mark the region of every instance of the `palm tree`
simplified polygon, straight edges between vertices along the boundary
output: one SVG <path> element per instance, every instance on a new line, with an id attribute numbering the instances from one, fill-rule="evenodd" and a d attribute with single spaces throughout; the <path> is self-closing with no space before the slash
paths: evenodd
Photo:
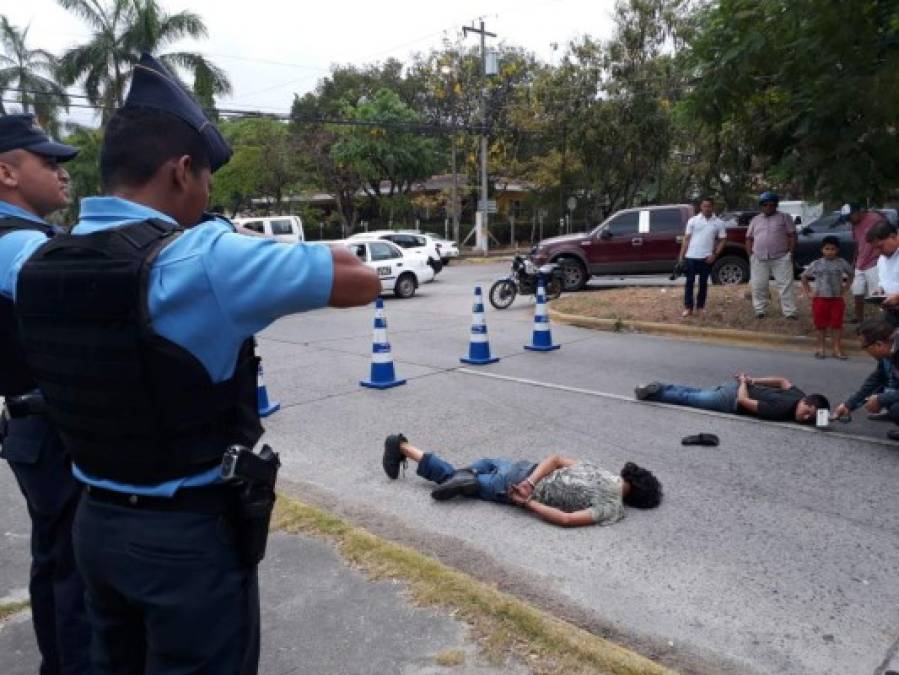
<path id="1" fill-rule="evenodd" d="M 204 22 L 197 14 L 187 11 L 170 14 L 163 11 L 155 0 L 109 0 L 105 6 L 98 0 L 58 0 L 60 5 L 86 21 L 93 28 L 93 35 L 88 43 L 71 49 L 62 56 L 60 72 L 66 84 L 72 84 L 80 80 L 89 101 L 100 108 L 104 125 L 116 107 L 121 107 L 133 67 L 139 59 L 141 52 L 157 53 L 167 45 L 186 37 L 200 38 L 208 35 Z M 194 78 L 194 87 L 204 105 L 212 106 L 214 95 L 230 94 L 231 87 L 226 74 L 200 54 L 189 52 L 177 52 L 158 55 L 175 72 L 181 70 L 190 72 Z"/>
<path id="2" fill-rule="evenodd" d="M 39 123 L 56 136 L 59 130 L 59 108 L 69 110 L 69 97 L 55 79 L 57 64 L 56 57 L 44 50 L 27 48 L 28 29 L 20 30 L 11 24 L 5 16 L 0 16 L 0 44 L 2 48 L 0 55 L 0 114 L 11 112 L 3 103 L 15 102 L 22 113 L 34 113 Z"/>

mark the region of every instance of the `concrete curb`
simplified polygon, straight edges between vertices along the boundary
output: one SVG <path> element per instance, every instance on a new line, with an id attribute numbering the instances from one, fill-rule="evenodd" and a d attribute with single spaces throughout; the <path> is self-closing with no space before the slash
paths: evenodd
<path id="1" fill-rule="evenodd" d="M 510 644 L 527 644 L 532 658 L 541 655 L 549 662 L 559 661 L 562 655 L 568 654 L 579 672 L 601 672 L 613 675 L 674 675 L 675 671 L 629 648 L 581 628 L 523 599 L 502 591 L 417 550 L 382 537 L 330 511 L 300 500 L 280 490 L 270 530 L 288 533 L 300 533 L 333 541 L 337 544 L 337 552 L 348 564 L 376 578 L 389 578 L 402 581 L 409 586 L 411 597 L 419 604 L 447 607 L 457 619 L 473 625 L 486 618 L 486 631 L 495 632 Z M 517 656 L 527 660 L 527 654 Z"/>
<path id="2" fill-rule="evenodd" d="M 687 325 L 614 319 L 604 319 L 563 313 L 549 307 L 550 318 L 558 322 L 585 328 L 615 332 L 633 332 L 667 336 L 721 344 L 765 348 L 785 348 L 794 351 L 813 351 L 815 344 L 814 338 L 802 336 L 791 336 L 732 329 L 706 328 Z M 863 352 L 851 343 L 844 343 L 844 352 L 862 356 Z"/>

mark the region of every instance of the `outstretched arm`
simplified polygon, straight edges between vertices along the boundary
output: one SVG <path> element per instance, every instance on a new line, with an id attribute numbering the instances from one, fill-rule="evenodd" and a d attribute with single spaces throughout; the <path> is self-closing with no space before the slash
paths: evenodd
<path id="1" fill-rule="evenodd" d="M 357 257 L 343 247 L 333 246 L 331 250 L 333 262 L 333 283 L 328 304 L 333 307 L 350 307 L 367 304 L 377 297 L 381 290 L 379 279 L 375 271 L 362 264 Z"/>
<path id="2" fill-rule="evenodd" d="M 576 527 L 590 525 L 594 523 L 593 516 L 590 510 L 586 509 L 570 513 L 559 510 L 531 499 L 524 503 L 524 508 L 534 513 L 543 520 L 550 523 L 564 527 Z"/>

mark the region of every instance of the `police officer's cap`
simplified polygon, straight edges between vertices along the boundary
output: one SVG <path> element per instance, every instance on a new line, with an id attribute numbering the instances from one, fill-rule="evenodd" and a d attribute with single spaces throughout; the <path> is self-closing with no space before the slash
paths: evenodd
<path id="1" fill-rule="evenodd" d="M 760 195 L 759 200 L 759 205 L 762 205 L 766 203 L 772 203 L 776 205 L 779 203 L 780 199 L 779 195 L 772 191 L 765 191 Z"/>
<path id="2" fill-rule="evenodd" d="M 11 150 L 20 149 L 36 154 L 55 158 L 59 161 L 66 161 L 75 157 L 79 152 L 77 148 L 52 141 L 48 136 L 36 123 L 33 115 L 27 114 L 16 114 L 0 116 L 0 152 L 6 152 Z"/>
<path id="3" fill-rule="evenodd" d="M 208 120 L 200 106 L 163 64 L 148 54 L 143 54 L 139 62 L 135 66 L 130 90 L 123 107 L 138 106 L 157 109 L 179 118 L 195 129 L 201 136 L 205 144 L 211 168 L 213 172 L 228 162 L 231 156 L 231 149 L 217 128 Z"/>

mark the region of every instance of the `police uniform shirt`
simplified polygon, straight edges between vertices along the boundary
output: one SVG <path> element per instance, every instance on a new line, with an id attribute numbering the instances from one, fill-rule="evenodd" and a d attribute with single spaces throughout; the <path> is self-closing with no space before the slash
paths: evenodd
<path id="1" fill-rule="evenodd" d="M 16 205 L 0 200 L 0 219 L 12 217 L 23 219 L 46 225 L 46 222 L 40 217 Z"/>
<path id="2" fill-rule="evenodd" d="M 163 337 L 188 350 L 204 365 L 214 382 L 226 381 L 233 374 L 237 353 L 242 342 L 282 316 L 327 306 L 333 282 L 333 264 L 330 248 L 320 244 L 283 244 L 270 240 L 236 234 L 224 220 L 210 220 L 185 231 L 162 250 L 152 266 L 148 284 L 148 304 L 154 330 Z M 174 223 L 172 218 L 149 207 L 117 197 L 92 197 L 81 201 L 81 219 L 71 233 L 82 235 L 148 219 L 159 219 Z M 0 293 L 15 300 L 18 274 L 25 262 L 47 240 L 41 232 L 21 231 L 0 238 Z M 179 488 L 206 485 L 218 480 L 219 468 L 156 485 L 126 485 L 87 475 L 73 465 L 76 478 L 90 485 L 128 493 L 151 496 L 172 496 Z"/>

